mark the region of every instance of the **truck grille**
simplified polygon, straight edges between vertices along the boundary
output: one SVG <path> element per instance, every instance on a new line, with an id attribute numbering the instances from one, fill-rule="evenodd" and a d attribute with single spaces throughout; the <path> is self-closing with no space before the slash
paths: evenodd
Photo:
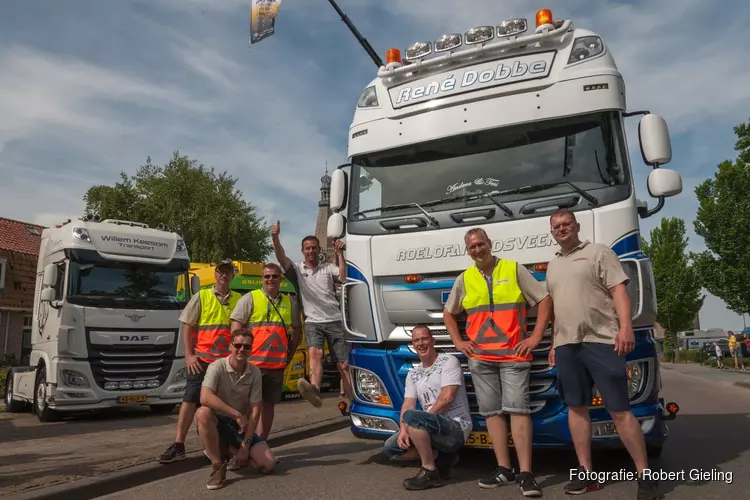
<path id="1" fill-rule="evenodd" d="M 167 344 L 109 345 L 93 344 L 87 331 L 87 341 L 89 360 L 94 379 L 97 385 L 103 389 L 112 390 L 113 384 L 117 384 L 115 388 L 119 390 L 141 390 L 145 388 L 152 389 L 161 386 L 167 381 L 176 352 L 177 341 L 179 337 L 177 329 L 165 331 L 174 331 L 174 342 Z M 124 334 L 148 334 L 150 331 L 138 330 L 117 332 Z M 158 329 L 163 333 L 166 329 Z"/>
<path id="2" fill-rule="evenodd" d="M 555 383 L 555 377 L 548 374 L 551 370 L 548 360 L 548 355 L 552 342 L 552 332 L 548 327 L 541 342 L 533 352 L 534 357 L 531 363 L 530 388 L 530 398 L 531 414 L 540 411 L 548 401 L 544 399 L 535 399 L 535 395 L 543 393 L 550 389 Z M 435 341 L 435 347 L 438 352 L 455 355 L 460 361 L 464 372 L 466 389 L 470 407 L 472 413 L 478 413 L 478 406 L 475 391 L 469 370 L 466 357 L 454 347 L 446 328 L 431 328 Z M 532 332 L 535 324 L 534 318 L 527 318 L 528 332 Z M 465 334 L 464 322 L 459 322 L 459 329 L 463 339 L 469 339 Z M 409 350 L 416 354 L 416 350 L 409 344 Z"/>

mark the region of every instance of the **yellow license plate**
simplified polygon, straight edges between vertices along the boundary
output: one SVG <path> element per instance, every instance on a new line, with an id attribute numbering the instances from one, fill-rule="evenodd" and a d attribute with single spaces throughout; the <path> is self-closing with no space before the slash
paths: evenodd
<path id="1" fill-rule="evenodd" d="M 146 395 L 129 395 L 125 396 L 121 396 L 117 397 L 117 403 L 123 404 L 134 403 L 140 403 L 147 402 L 148 398 Z"/>
<path id="2" fill-rule="evenodd" d="M 492 448 L 492 441 L 490 436 L 488 432 L 472 432 L 466 442 L 466 446 L 470 447 L 487 448 Z M 511 435 L 509 433 L 508 440 L 508 444 L 511 448 L 514 446 L 513 440 Z"/>

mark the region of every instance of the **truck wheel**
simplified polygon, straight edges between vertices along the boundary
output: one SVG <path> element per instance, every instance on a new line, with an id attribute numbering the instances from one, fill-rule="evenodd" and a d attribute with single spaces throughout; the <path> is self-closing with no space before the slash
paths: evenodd
<path id="1" fill-rule="evenodd" d="M 660 444 L 659 446 L 648 446 L 647 449 L 647 456 L 650 458 L 657 458 L 661 456 L 663 448 Z"/>
<path id="2" fill-rule="evenodd" d="M 25 402 L 13 400 L 13 374 L 12 370 L 7 373 L 5 392 L 5 403 L 7 412 L 16 413 L 21 412 L 25 410 L 27 406 Z"/>
<path id="3" fill-rule="evenodd" d="M 171 413 L 174 409 L 176 406 L 176 404 L 165 404 L 163 405 L 149 405 L 149 409 L 150 408 L 152 412 L 159 414 L 164 414 Z"/>
<path id="4" fill-rule="evenodd" d="M 61 417 L 60 413 L 54 410 L 50 409 L 46 401 L 46 376 L 45 369 L 43 366 L 38 372 L 34 396 L 34 410 L 40 422 L 53 422 L 59 420 Z"/>

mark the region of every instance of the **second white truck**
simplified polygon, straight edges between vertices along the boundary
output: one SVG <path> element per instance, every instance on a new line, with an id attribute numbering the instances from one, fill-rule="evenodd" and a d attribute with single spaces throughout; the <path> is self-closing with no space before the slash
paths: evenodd
<path id="1" fill-rule="evenodd" d="M 155 412 L 168 412 L 183 400 L 186 372 L 178 318 L 190 294 L 178 291 L 178 282 L 188 283 L 189 255 L 183 239 L 176 233 L 131 221 L 103 220 L 90 214 L 80 219 L 43 230 L 38 261 L 33 314 L 32 349 L 28 366 L 11 368 L 7 378 L 5 403 L 9 411 L 24 411 L 30 403 L 41 422 L 53 421 L 69 413 L 133 405 L 148 405 Z"/>

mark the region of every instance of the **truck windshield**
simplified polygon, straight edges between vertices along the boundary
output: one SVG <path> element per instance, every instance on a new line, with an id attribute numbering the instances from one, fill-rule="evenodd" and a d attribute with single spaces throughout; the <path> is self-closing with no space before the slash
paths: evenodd
<path id="1" fill-rule="evenodd" d="M 414 203 L 422 205 L 429 211 L 460 208 L 481 200 L 485 203 L 493 202 L 480 195 L 490 194 L 498 202 L 507 203 L 563 193 L 576 195 L 576 188 L 589 193 L 593 190 L 625 185 L 629 182 L 622 128 L 619 112 L 605 112 L 507 127 L 451 137 L 353 157 L 351 175 L 352 180 L 351 199 L 348 210 L 350 222 L 419 213 Z"/>
<path id="2" fill-rule="evenodd" d="M 69 286 L 68 299 L 72 302 L 87 305 L 97 302 L 125 307 L 156 308 L 182 308 L 185 304 L 185 294 L 177 289 L 180 279 L 186 280 L 184 271 L 169 269 L 165 270 L 154 266 L 118 264 L 114 265 L 94 264 L 71 262 L 69 269 Z"/>

